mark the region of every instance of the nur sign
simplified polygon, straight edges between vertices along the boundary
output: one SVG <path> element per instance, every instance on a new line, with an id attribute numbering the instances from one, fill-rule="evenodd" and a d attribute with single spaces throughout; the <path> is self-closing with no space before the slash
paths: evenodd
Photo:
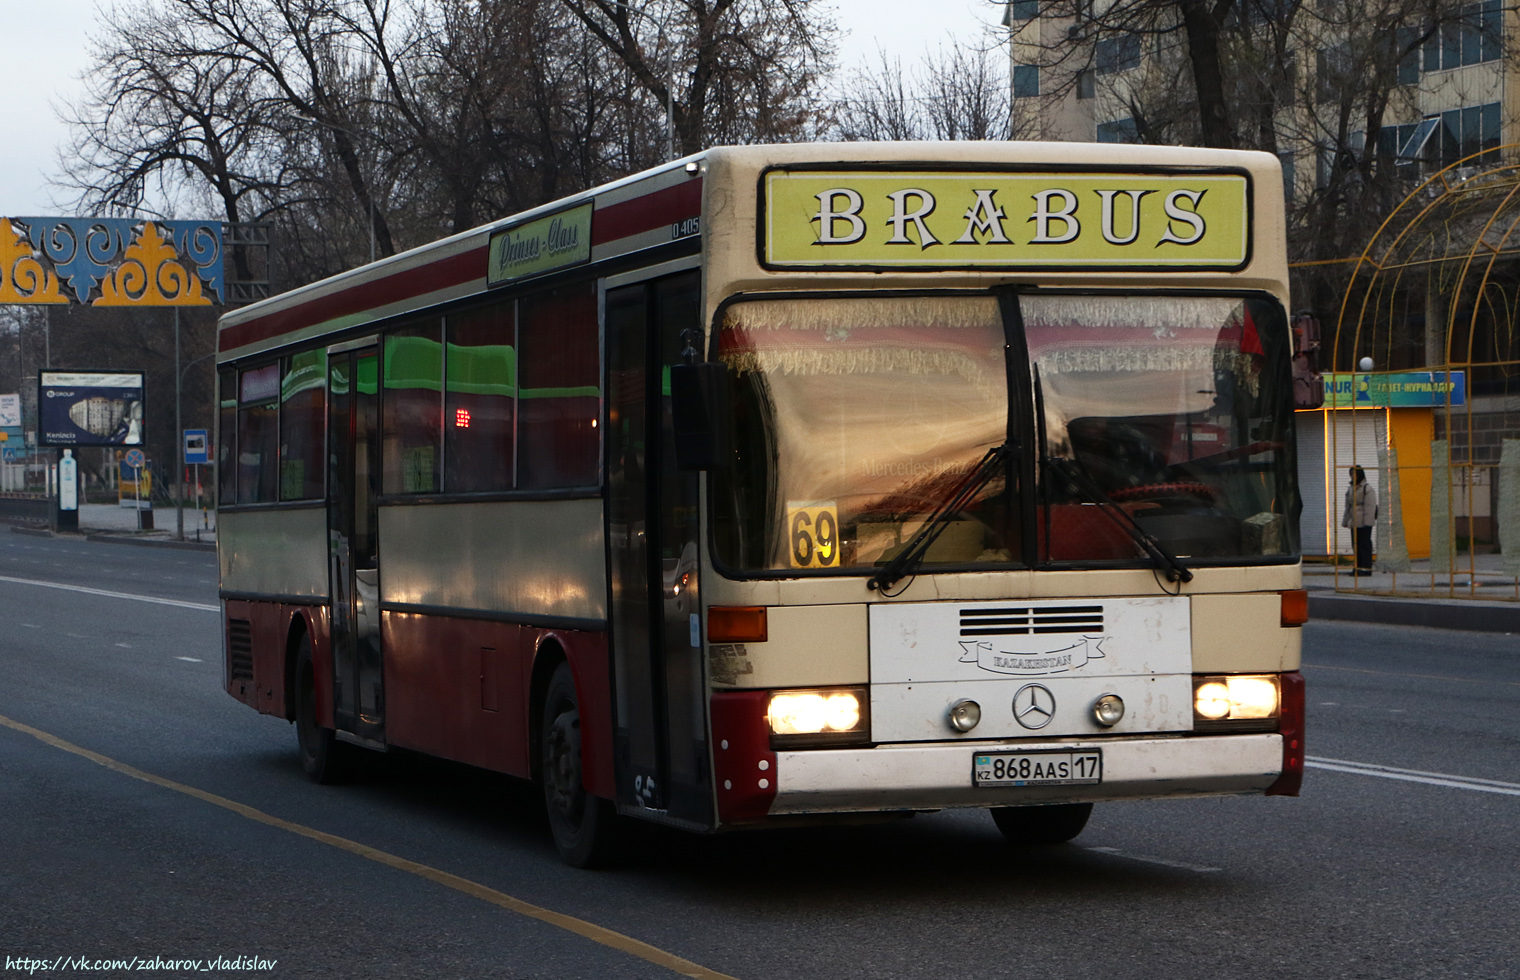
<path id="1" fill-rule="evenodd" d="M 1250 182 L 1246 173 L 1230 171 L 1145 173 L 856 172 L 776 170 L 765 174 L 761 217 L 762 261 L 774 268 L 1038 268 L 1049 269 L 1102 267 L 1233 270 L 1244 266 L 1250 255 Z"/>

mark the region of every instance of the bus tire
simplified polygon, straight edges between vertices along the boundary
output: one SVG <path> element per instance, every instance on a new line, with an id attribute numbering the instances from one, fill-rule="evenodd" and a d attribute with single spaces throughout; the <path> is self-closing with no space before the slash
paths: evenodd
<path id="1" fill-rule="evenodd" d="M 1080 834 L 1089 820 L 1094 805 L 1090 803 L 1062 804 L 991 808 L 991 814 L 995 823 L 1006 839 L 1013 844 L 1055 844 L 1068 842 Z"/>
<path id="2" fill-rule="evenodd" d="M 334 730 L 322 727 L 319 722 L 310 636 L 302 635 L 296 659 L 294 688 L 296 699 L 295 723 L 297 731 L 300 761 L 308 777 L 318 784 L 331 784 L 340 782 L 352 775 L 355 751 L 353 747 L 337 740 Z"/>
<path id="3" fill-rule="evenodd" d="M 546 688 L 542 718 L 541 780 L 547 816 L 557 849 L 565 862 L 577 868 L 590 868 L 605 864 L 612 857 L 616 844 L 617 819 L 612 802 L 586 792 L 584 787 L 578 702 L 572 673 L 568 663 L 560 663 Z"/>

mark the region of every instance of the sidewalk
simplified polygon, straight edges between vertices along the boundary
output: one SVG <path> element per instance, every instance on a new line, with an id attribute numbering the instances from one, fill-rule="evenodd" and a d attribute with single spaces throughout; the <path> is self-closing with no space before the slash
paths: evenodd
<path id="1" fill-rule="evenodd" d="M 196 548 L 204 550 L 215 549 L 215 512 L 206 513 L 190 508 L 184 510 L 185 541 L 176 540 L 177 514 L 173 507 L 153 509 L 154 529 L 147 531 L 138 530 L 138 514 L 136 510 L 112 504 L 81 504 L 79 512 L 79 530 L 88 540 L 130 544 Z"/>
<path id="2" fill-rule="evenodd" d="M 1343 620 L 1520 634 L 1520 601 L 1515 577 L 1505 574 L 1500 554 L 1469 556 L 1458 555 L 1458 572 L 1453 576 L 1446 568 L 1432 575 L 1429 561 L 1414 561 L 1410 572 L 1390 573 L 1375 566 L 1372 576 L 1353 576 L 1351 567 L 1306 561 L 1303 567 L 1304 587 L 1309 590 L 1310 620 Z"/>

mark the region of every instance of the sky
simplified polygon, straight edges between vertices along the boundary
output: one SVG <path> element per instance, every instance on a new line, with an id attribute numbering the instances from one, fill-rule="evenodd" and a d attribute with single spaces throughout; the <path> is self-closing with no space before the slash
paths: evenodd
<path id="1" fill-rule="evenodd" d="M 62 214 L 66 195 L 48 182 L 58 171 L 58 155 L 68 136 L 55 111 L 83 90 L 80 77 L 88 65 L 85 43 L 98 20 L 98 0 L 0 0 L 0 59 L 9 92 L 0 100 L 0 216 Z M 980 46 L 988 43 L 983 30 L 1001 17 L 1001 6 L 988 0 L 833 0 L 836 19 L 843 32 L 838 59 L 843 70 L 878 61 L 878 49 L 910 68 L 931 49 L 953 42 Z"/>

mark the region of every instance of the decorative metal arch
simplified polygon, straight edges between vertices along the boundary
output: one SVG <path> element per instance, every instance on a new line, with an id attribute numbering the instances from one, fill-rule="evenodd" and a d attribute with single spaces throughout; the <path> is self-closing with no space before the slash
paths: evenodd
<path id="1" fill-rule="evenodd" d="M 1345 384 L 1352 405 L 1331 401 L 1331 412 L 1398 407 L 1405 385 L 1418 390 L 1422 373 L 1430 373 L 1426 397 L 1434 422 L 1427 463 L 1422 449 L 1406 438 L 1407 459 L 1399 461 L 1391 434 L 1377 450 L 1381 504 L 1376 531 L 1379 569 L 1393 573 L 1373 587 L 1347 577 L 1345 587 L 1384 592 L 1410 588 L 1485 599 L 1520 598 L 1520 144 L 1475 153 L 1425 179 L 1385 219 L 1353 267 L 1330 344 L 1331 391 Z M 1420 513 L 1428 486 L 1428 559 L 1423 534 L 1409 539 L 1409 515 Z M 1359 361 L 1370 356 L 1374 370 L 1360 371 Z M 1332 442 L 1330 460 L 1347 459 Z M 1330 425 L 1331 439 L 1343 426 Z"/>

